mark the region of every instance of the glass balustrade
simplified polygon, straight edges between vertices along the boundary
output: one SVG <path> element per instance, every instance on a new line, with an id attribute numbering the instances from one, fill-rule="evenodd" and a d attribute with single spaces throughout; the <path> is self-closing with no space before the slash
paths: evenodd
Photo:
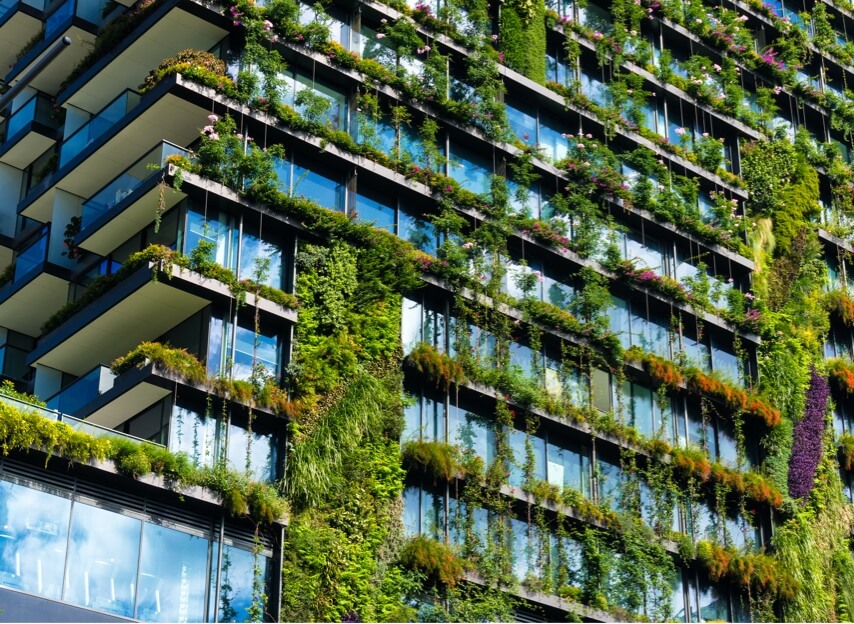
<path id="1" fill-rule="evenodd" d="M 28 368 L 26 365 L 26 357 L 28 353 L 26 350 L 7 344 L 0 346 L 0 375 L 12 379 L 20 381 L 26 379 Z"/>
<path id="2" fill-rule="evenodd" d="M 35 122 L 53 129 L 59 127 L 59 120 L 49 98 L 38 93 L 16 110 L 0 127 L 0 143 L 5 144 L 17 139 L 19 134 L 31 123 Z"/>
<path id="3" fill-rule="evenodd" d="M 39 10 L 44 10 L 45 0 L 0 0 L 0 21 L 10 13 L 14 11 L 18 8 L 23 5 L 29 6 Z"/>
<path id="4" fill-rule="evenodd" d="M 123 439 L 138 443 L 152 444 L 158 446 L 164 446 L 157 443 L 149 441 L 83 420 L 72 417 L 66 414 L 47 407 L 41 407 L 0 393 L 0 401 L 22 412 L 34 413 L 46 419 L 65 423 L 75 430 L 96 437 L 109 437 Z"/>
<path id="5" fill-rule="evenodd" d="M 115 126 L 126 114 L 137 106 L 141 97 L 139 93 L 128 89 L 122 93 L 64 141 L 60 150 L 59 168 L 61 168 L 82 152 L 88 146 Z"/>
<path id="6" fill-rule="evenodd" d="M 17 282 L 29 275 L 39 267 L 46 261 L 47 257 L 49 237 L 49 229 L 45 226 L 36 240 L 17 255 L 15 262 L 15 270 L 13 282 Z"/>
<path id="7" fill-rule="evenodd" d="M 45 40 L 57 32 L 71 19 L 75 17 L 99 27 L 105 24 L 125 9 L 110 0 L 67 0 L 48 16 L 45 25 Z"/>
<path id="8" fill-rule="evenodd" d="M 99 366 L 77 379 L 47 401 L 48 407 L 57 411 L 68 414 L 76 412 L 85 405 L 95 399 L 103 392 L 112 387 L 115 376 L 107 366 Z"/>
<path id="9" fill-rule="evenodd" d="M 162 141 L 150 151 L 139 159 L 96 193 L 82 205 L 82 220 L 84 228 L 100 215 L 108 211 L 131 194 L 146 181 L 159 174 L 159 170 L 165 166 L 168 158 L 173 155 L 189 156 L 188 151 L 166 141 Z"/>

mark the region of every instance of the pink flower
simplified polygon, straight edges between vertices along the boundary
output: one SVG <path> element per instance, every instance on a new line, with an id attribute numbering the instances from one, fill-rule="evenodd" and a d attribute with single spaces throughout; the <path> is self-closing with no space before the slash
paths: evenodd
<path id="1" fill-rule="evenodd" d="M 219 120 L 218 116 L 214 114 L 210 114 L 207 118 L 211 124 L 215 123 Z"/>
<path id="2" fill-rule="evenodd" d="M 386 35 L 382 33 L 378 33 L 376 36 L 377 39 L 381 39 L 385 38 Z"/>
<path id="3" fill-rule="evenodd" d="M 209 139 L 215 141 L 217 141 L 219 138 L 218 134 L 214 132 L 211 132 L 209 136 Z"/>
<path id="4" fill-rule="evenodd" d="M 497 34 L 493 34 L 491 37 L 493 41 L 497 41 L 498 40 L 498 36 Z"/>
<path id="5" fill-rule="evenodd" d="M 264 20 L 263 23 L 263 27 L 264 31 L 268 31 L 272 30 L 273 26 L 272 22 L 268 20 Z"/>

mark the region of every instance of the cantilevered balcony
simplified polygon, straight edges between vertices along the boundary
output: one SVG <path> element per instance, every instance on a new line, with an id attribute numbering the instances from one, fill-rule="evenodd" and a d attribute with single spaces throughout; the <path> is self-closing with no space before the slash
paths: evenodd
<path id="1" fill-rule="evenodd" d="M 187 150 L 163 140 L 82 204 L 82 226 L 78 239 L 80 247 L 104 256 L 114 249 L 117 243 L 126 240 L 151 222 L 153 217 L 152 206 L 164 212 L 171 208 L 187 195 L 171 189 L 163 193 L 161 206 L 159 183 L 163 175 L 162 169 L 167 166 L 167 159 L 174 155 L 188 156 Z"/>
<path id="2" fill-rule="evenodd" d="M 29 41 L 33 39 L 40 31 L 42 27 L 43 10 L 47 0 L 0 0 L 0 67 L 6 68 L 11 67 L 16 60 L 17 55 Z"/>
<path id="3" fill-rule="evenodd" d="M 9 116 L 0 126 L 0 161 L 20 169 L 24 169 L 56 142 L 60 124 L 60 119 L 49 98 L 42 94 L 36 94 Z"/>
<path id="4" fill-rule="evenodd" d="M 142 341 L 154 339 L 209 304 L 203 292 L 190 293 L 182 288 L 201 279 L 197 274 L 173 267 L 171 280 L 159 274 L 158 267 L 151 263 L 146 263 L 103 295 L 82 309 L 41 339 L 29 358 L 28 365 L 41 364 L 81 377 L 98 364 L 109 361 L 127 352 Z"/>
<path id="5" fill-rule="evenodd" d="M 111 0 L 65 0 L 54 4 L 52 8 L 48 9 L 41 40 L 19 57 L 5 77 L 7 83 L 13 82 L 21 76 L 41 58 L 54 44 L 67 35 L 73 43 L 57 57 L 48 67 L 32 80 L 31 86 L 42 92 L 55 93 L 71 71 L 91 51 L 97 31 L 127 9 Z M 23 45 L 15 49 L 16 55 L 22 49 Z M 38 28 L 33 35 L 38 35 Z M 24 44 L 30 43 L 31 37 Z"/>
<path id="6" fill-rule="evenodd" d="M 135 89 L 143 82 L 148 73 L 166 59 L 185 49 L 209 50 L 227 35 L 230 19 L 198 0 L 168 0 L 163 2 L 135 28 L 133 32 L 107 52 L 58 94 L 58 102 L 62 105 L 70 105 L 89 111 L 98 110 L 107 104 L 118 89 L 126 88 Z"/>
<path id="7" fill-rule="evenodd" d="M 58 170 L 30 189 L 19 205 L 19 213 L 42 222 L 50 221 L 54 202 L 55 189 L 60 189 L 82 198 L 90 198 L 110 181 L 151 150 L 153 141 L 162 138 L 179 145 L 187 145 L 198 137 L 199 129 L 205 122 L 211 106 L 200 93 L 196 85 L 176 75 L 167 78 L 151 91 L 142 96 L 131 90 L 125 90 L 84 124 L 65 139 L 61 147 Z"/>
<path id="8" fill-rule="evenodd" d="M 202 384 L 196 384 L 153 362 L 148 362 L 144 366 L 132 368 L 116 377 L 107 366 L 98 366 L 62 391 L 70 390 L 79 382 L 80 398 L 69 398 L 61 399 L 69 409 L 64 410 L 80 418 L 108 427 L 116 427 L 141 408 L 153 404 L 174 392 L 176 383 L 196 388 L 199 392 L 206 392 L 210 389 Z M 251 407 L 255 413 L 273 415 L 273 410 L 256 404 Z M 239 405 L 242 401 L 232 396 L 232 402 Z"/>
<path id="9" fill-rule="evenodd" d="M 102 393 L 112 388 L 115 377 L 107 366 L 97 366 L 58 392 L 46 401 L 48 408 L 67 414 L 75 414 L 87 403 L 91 401 Z"/>
<path id="10" fill-rule="evenodd" d="M 40 327 L 53 311 L 62 306 L 67 298 L 69 276 L 67 270 L 48 261 L 49 228 L 46 226 L 16 256 L 13 280 L 0 288 L 0 317 L 5 327 L 32 336 L 39 335 Z"/>
<path id="11" fill-rule="evenodd" d="M 0 401 L 22 412 L 34 413 L 49 420 L 59 421 L 68 425 L 73 429 L 97 437 L 108 437 L 124 439 L 136 442 L 144 441 L 131 435 L 72 417 L 54 409 L 42 407 L 1 394 Z"/>
<path id="12" fill-rule="evenodd" d="M 41 338 L 28 359 L 28 365 L 41 364 L 77 376 L 82 376 L 97 365 L 109 362 L 126 353 L 143 341 L 156 339 L 209 304 L 212 298 L 230 300 L 231 294 L 226 284 L 173 265 L 159 267 L 152 263 L 147 263 L 119 282 L 105 293 L 74 314 L 55 329 Z M 297 311 L 286 309 L 262 298 L 258 303 L 260 313 L 294 323 Z M 255 306 L 255 299 L 249 294 L 246 305 Z"/>
<path id="13" fill-rule="evenodd" d="M 86 148 L 106 133 L 112 128 L 131 111 L 139 105 L 141 97 L 139 93 L 129 89 L 123 92 L 69 136 L 65 138 L 60 148 L 59 165 L 60 170 L 67 165 Z"/>

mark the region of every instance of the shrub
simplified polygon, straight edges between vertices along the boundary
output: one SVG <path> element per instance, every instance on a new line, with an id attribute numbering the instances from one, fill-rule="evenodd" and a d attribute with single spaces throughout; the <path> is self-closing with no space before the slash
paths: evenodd
<path id="1" fill-rule="evenodd" d="M 435 540 L 420 535 L 413 538 L 402 547 L 399 558 L 402 565 L 410 569 L 418 571 L 424 574 L 430 582 L 453 586 L 462 578 L 466 570 L 466 562 L 457 556 L 450 547 Z"/>
<path id="2" fill-rule="evenodd" d="M 410 441 L 405 443 L 402 449 L 403 460 L 410 465 L 420 468 L 430 473 L 436 478 L 448 480 L 453 479 L 462 469 L 456 458 L 456 449 L 447 443 L 435 441 Z"/>

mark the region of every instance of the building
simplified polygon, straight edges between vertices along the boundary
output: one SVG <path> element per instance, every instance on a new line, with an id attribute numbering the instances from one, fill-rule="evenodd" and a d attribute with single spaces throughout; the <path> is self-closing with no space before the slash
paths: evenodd
<path id="1" fill-rule="evenodd" d="M 851 617 L 854 571 L 850 550 L 854 405 L 854 312 L 849 267 L 854 256 L 851 68 L 854 9 L 844 2 L 779 2 L 463 0 L 302 3 L 295 0 L 19 0 L 0 3 L 0 62 L 8 64 L 5 85 L 29 80 L 5 111 L 0 140 L 0 269 L 0 441 L 0 608 L 9 620 L 68 621 L 420 620 L 836 620 Z M 66 35 L 73 43 L 34 78 L 26 73 Z"/>

